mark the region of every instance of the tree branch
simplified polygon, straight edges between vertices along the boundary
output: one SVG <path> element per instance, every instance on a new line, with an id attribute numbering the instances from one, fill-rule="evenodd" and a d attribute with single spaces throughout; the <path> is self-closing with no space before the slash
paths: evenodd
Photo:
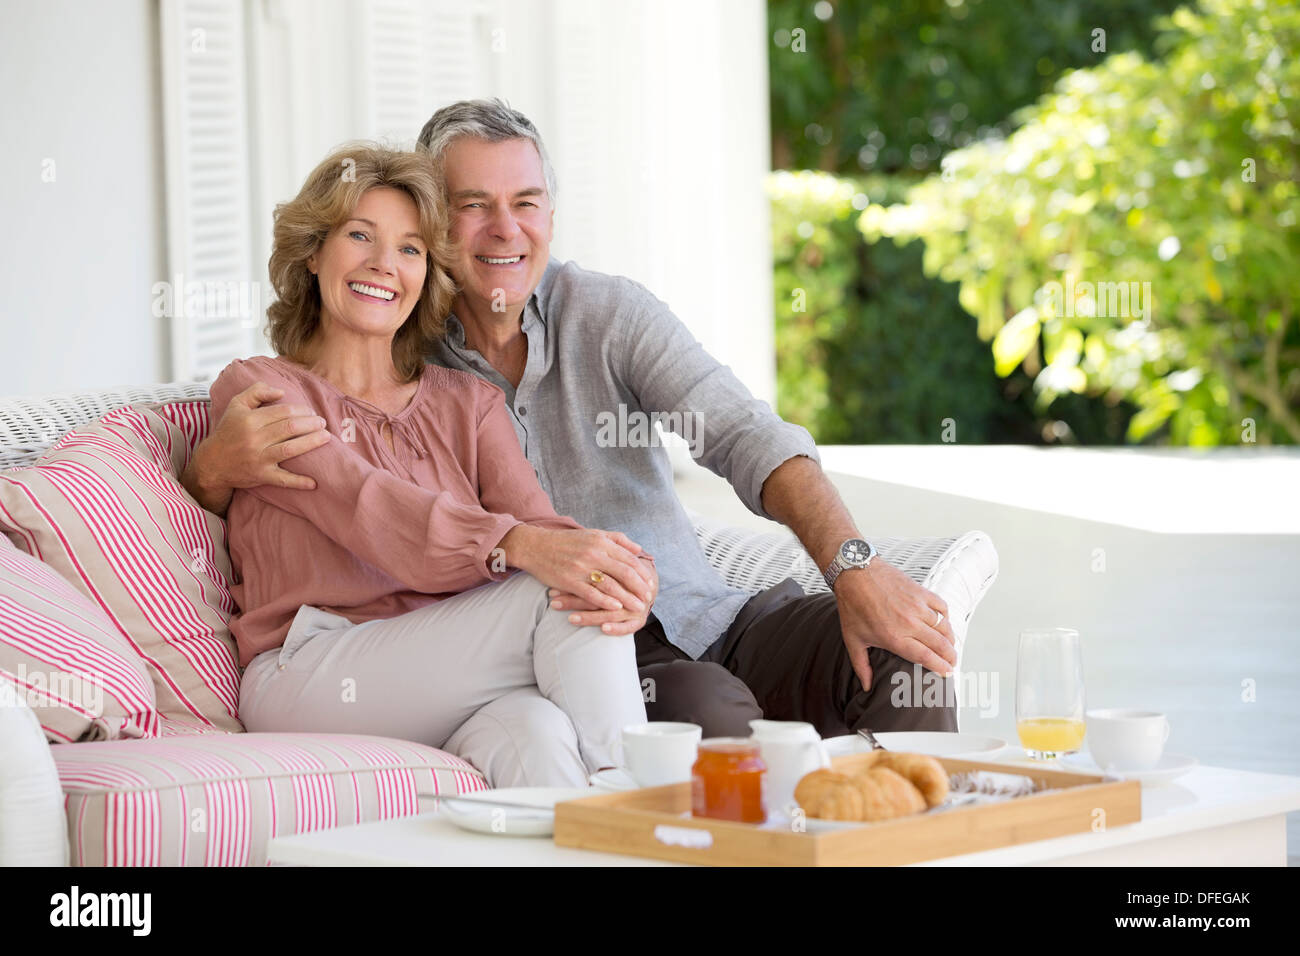
<path id="1" fill-rule="evenodd" d="M 1275 416 L 1278 422 L 1293 440 L 1300 444 L 1300 423 L 1289 410 L 1283 397 L 1252 379 L 1241 365 L 1227 355 L 1218 343 L 1210 348 L 1211 360 L 1223 377 L 1230 393 L 1230 405 L 1236 405 L 1239 412 L 1246 411 L 1240 401 L 1240 396 L 1246 396 L 1260 403 L 1270 415 Z M 1264 443 L 1269 443 L 1266 436 Z"/>
<path id="2" fill-rule="evenodd" d="M 1289 308 L 1284 305 L 1280 312 L 1280 320 L 1277 328 L 1267 341 L 1265 349 L 1265 371 L 1268 389 L 1272 393 L 1278 395 L 1281 399 L 1281 391 L 1279 383 L 1279 356 L 1291 316 Z M 1281 402 L 1285 407 L 1285 400 Z"/>
<path id="3" fill-rule="evenodd" d="M 1286 431 L 1294 442 L 1300 443 L 1300 420 L 1293 415 L 1279 390 L 1254 382 L 1240 367 L 1231 364 L 1229 368 L 1232 379 L 1241 392 L 1261 402 L 1269 412 Z"/>

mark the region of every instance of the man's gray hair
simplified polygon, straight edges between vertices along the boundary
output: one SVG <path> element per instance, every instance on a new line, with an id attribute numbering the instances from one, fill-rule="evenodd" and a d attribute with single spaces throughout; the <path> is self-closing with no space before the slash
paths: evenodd
<path id="1" fill-rule="evenodd" d="M 487 99 L 463 100 L 442 108 L 435 112 L 422 129 L 417 144 L 430 152 L 441 170 L 446 149 L 458 138 L 469 136 L 495 143 L 511 139 L 527 139 L 533 143 L 540 157 L 550 201 L 554 204 L 556 192 L 556 177 L 543 141 L 535 126 L 526 116 L 498 98 Z"/>

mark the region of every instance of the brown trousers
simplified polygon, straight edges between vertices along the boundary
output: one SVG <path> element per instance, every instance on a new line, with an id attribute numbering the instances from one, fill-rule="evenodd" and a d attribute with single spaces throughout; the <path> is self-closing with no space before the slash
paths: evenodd
<path id="1" fill-rule="evenodd" d="M 728 630 L 696 661 L 666 640 L 661 623 L 652 615 L 635 637 L 638 664 L 649 721 L 685 721 L 701 724 L 704 736 L 749 736 L 748 720 L 759 718 L 808 721 L 825 737 L 854 733 L 859 727 L 877 731 L 918 730 L 957 731 L 955 682 L 916 666 L 883 648 L 869 648 L 873 687 L 865 691 L 850 662 L 841 635 L 837 603 L 832 593 L 807 594 L 790 578 L 750 598 Z"/>

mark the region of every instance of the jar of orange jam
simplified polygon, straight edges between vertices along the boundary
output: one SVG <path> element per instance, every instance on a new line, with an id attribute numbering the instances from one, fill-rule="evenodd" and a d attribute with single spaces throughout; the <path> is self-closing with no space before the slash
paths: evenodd
<path id="1" fill-rule="evenodd" d="M 752 739 L 720 737 L 702 740 L 698 746 L 697 759 L 692 768 L 692 816 L 752 823 L 765 823 L 766 815 L 763 800 L 762 776 L 767 768 L 761 759 L 758 743 Z"/>

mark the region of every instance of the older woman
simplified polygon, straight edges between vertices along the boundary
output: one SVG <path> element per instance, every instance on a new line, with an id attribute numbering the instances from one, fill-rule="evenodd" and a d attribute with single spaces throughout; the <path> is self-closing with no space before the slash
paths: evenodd
<path id="1" fill-rule="evenodd" d="M 242 611 L 230 620 L 244 668 L 239 715 L 249 731 L 338 731 L 394 736 L 449 750 L 473 762 L 494 785 L 581 785 L 592 770 L 621 764 L 620 728 L 645 719 L 632 639 L 574 625 L 548 605 L 548 586 L 580 595 L 636 620 L 652 596 L 634 559 L 591 567 L 602 539 L 618 541 L 614 556 L 641 551 L 622 535 L 587 530 L 555 513 L 515 437 L 501 390 L 469 374 L 424 364 L 421 357 L 440 330 L 455 289 L 443 266 L 449 257 L 440 195 L 428 156 L 351 143 L 322 161 L 293 201 L 277 206 L 270 271 L 277 299 L 268 311 L 270 339 L 278 355 L 233 361 L 211 385 L 212 419 L 219 420 L 233 396 L 260 379 L 283 389 L 283 402 L 315 408 L 331 435 L 326 443 L 287 462 L 285 467 L 315 480 L 314 491 L 265 485 L 236 492 L 228 512 L 235 599 Z"/>

